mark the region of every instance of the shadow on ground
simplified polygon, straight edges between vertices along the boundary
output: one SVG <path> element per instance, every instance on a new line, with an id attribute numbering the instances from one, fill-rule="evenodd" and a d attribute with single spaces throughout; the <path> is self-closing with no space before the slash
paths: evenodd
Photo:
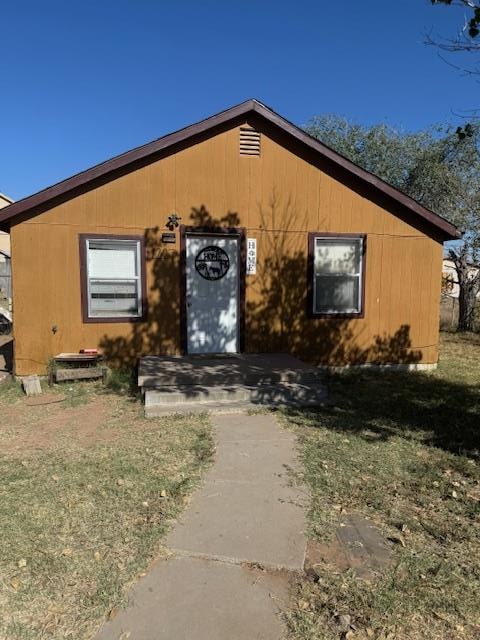
<path id="1" fill-rule="evenodd" d="M 13 372 L 13 339 L 9 336 L 4 336 L 0 335 L 0 371 L 5 371 L 11 373 Z"/>
<path id="2" fill-rule="evenodd" d="M 427 373 L 397 373 L 360 371 L 329 376 L 327 383 L 333 407 L 315 411 L 290 409 L 287 413 L 290 419 L 306 424 L 302 419 L 309 417 L 308 424 L 362 436 L 369 440 L 386 440 L 395 436 L 418 439 L 424 443 L 453 453 L 479 457 L 480 453 L 480 385 L 455 382 Z"/>

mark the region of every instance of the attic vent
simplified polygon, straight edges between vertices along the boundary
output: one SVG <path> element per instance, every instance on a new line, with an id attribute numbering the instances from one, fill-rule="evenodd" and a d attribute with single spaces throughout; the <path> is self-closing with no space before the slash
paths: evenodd
<path id="1" fill-rule="evenodd" d="M 240 155 L 256 156 L 260 156 L 260 147 L 261 143 L 260 136 L 260 132 L 256 131 L 252 128 L 248 127 L 241 127 L 240 130 L 239 145 Z"/>

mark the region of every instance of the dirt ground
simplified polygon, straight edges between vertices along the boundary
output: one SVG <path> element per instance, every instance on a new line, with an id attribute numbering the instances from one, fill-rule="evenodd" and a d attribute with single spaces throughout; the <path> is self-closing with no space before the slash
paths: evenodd
<path id="1" fill-rule="evenodd" d="M 143 418 L 141 405 L 137 402 L 108 392 L 98 383 L 85 383 L 72 386 L 57 385 L 51 390 L 47 388 L 43 394 L 37 398 L 27 398 L 11 381 L 10 397 L 0 397 L 0 449 L 3 453 L 28 457 L 43 451 L 53 451 L 66 446 L 70 448 L 87 448 L 100 444 L 105 444 L 120 440 L 128 434 L 128 428 L 133 427 L 137 430 L 151 424 Z"/>
<path id="2" fill-rule="evenodd" d="M 42 449 L 50 449 L 55 448 L 63 442 L 70 440 L 74 446 L 90 446 L 97 443 L 112 441 L 118 434 L 118 428 L 108 424 L 109 409 L 110 401 L 102 397 L 95 397 L 86 405 L 74 407 L 64 407 L 65 401 L 49 405 L 33 407 L 27 405 L 27 400 L 20 400 L 13 405 L 1 407 L 2 419 L 2 426 L 0 430 L 0 448 L 4 453 L 22 451 L 24 456 Z"/>

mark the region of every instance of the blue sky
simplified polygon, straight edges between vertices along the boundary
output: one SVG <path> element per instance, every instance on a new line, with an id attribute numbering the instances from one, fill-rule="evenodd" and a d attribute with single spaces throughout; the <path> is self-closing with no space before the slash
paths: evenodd
<path id="1" fill-rule="evenodd" d="M 404 129 L 418 129 L 436 122 L 458 122 L 455 114 L 473 105 L 478 94 L 478 82 L 455 71 L 439 58 L 437 50 L 424 45 L 425 33 L 451 35 L 462 21 L 463 11 L 446 7 L 432 7 L 430 0 L 371 0 L 261 1 L 221 1 L 85 0 L 20 0 L 2 3 L 0 45 L 0 191 L 19 199 L 110 157 L 254 96 L 297 124 L 304 125 L 313 114 L 338 113 L 362 123 L 386 122 Z"/>

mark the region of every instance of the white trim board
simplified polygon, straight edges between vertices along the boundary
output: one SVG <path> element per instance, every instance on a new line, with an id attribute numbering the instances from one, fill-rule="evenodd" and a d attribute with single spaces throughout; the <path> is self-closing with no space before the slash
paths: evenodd
<path id="1" fill-rule="evenodd" d="M 438 363 L 409 363 L 385 364 L 363 363 L 365 364 L 337 366 L 323 365 L 318 365 L 317 368 L 323 371 L 332 372 L 332 373 L 353 370 L 391 371 L 398 372 L 422 371 L 427 372 L 433 371 L 437 369 Z"/>

